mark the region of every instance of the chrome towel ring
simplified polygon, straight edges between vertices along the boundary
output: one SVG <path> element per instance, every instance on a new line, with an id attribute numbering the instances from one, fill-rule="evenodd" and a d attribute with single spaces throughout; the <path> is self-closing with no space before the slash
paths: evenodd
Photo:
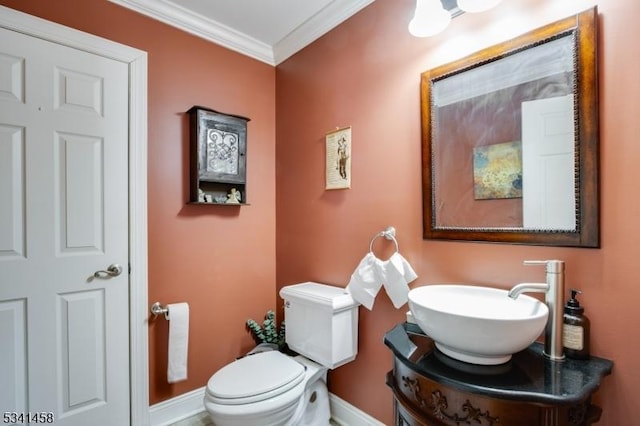
<path id="1" fill-rule="evenodd" d="M 393 226 L 389 226 L 384 230 L 378 233 L 374 236 L 370 242 L 369 251 L 371 253 L 373 253 L 373 244 L 376 239 L 380 237 L 383 237 L 388 240 L 393 241 L 395 248 L 396 252 L 399 252 L 399 248 L 398 243 L 395 237 L 397 232 Z"/>

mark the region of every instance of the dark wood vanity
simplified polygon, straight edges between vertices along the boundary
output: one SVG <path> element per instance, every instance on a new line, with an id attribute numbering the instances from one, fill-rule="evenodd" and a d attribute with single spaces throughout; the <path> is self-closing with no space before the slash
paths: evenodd
<path id="1" fill-rule="evenodd" d="M 592 356 L 589 360 L 577 360 L 567 359 L 562 362 L 552 362 L 542 355 L 543 345 L 535 343 L 525 350 L 515 354 L 509 362 L 494 366 L 484 366 L 465 363 L 446 356 L 437 349 L 432 340 L 414 324 L 405 323 L 397 326 L 385 335 L 384 341 L 394 354 L 393 370 L 387 374 L 387 385 L 393 390 L 395 426 L 461 426 L 468 425 L 493 426 L 589 426 L 600 420 L 601 409 L 591 403 L 592 394 L 597 390 L 603 378 L 611 373 L 613 362 Z"/>

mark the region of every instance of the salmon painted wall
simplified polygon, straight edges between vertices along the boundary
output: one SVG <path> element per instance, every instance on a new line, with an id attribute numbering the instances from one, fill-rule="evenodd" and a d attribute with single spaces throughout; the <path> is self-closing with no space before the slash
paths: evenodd
<path id="1" fill-rule="evenodd" d="M 71 27 L 131 46 L 148 52 L 148 171 L 149 303 L 156 301 L 167 303 L 185 301 L 190 304 L 189 379 L 170 386 L 166 380 L 168 322 L 163 319 L 151 320 L 149 329 L 150 403 L 155 403 L 203 386 L 214 371 L 254 346 L 244 326 L 246 318 L 261 318 L 269 308 L 275 308 L 275 71 L 273 67 L 228 50 L 103 0 L 60 0 L 52 3 L 35 0 L 1 0 L 0 4 Z M 186 112 L 192 105 L 203 105 L 220 111 L 249 117 L 247 167 L 249 207 L 188 206 L 188 134 Z"/>
<path id="2" fill-rule="evenodd" d="M 431 283 L 462 282 L 507 288 L 518 282 L 544 279 L 543 270 L 521 266 L 523 260 L 557 258 L 567 261 L 567 285 L 583 290 L 582 301 L 591 320 L 592 353 L 615 361 L 614 369 L 594 398 L 605 410 L 600 424 L 607 426 L 629 425 L 636 416 L 640 378 L 640 341 L 637 329 L 640 324 L 640 285 L 639 238 L 640 203 L 635 184 L 640 178 L 640 146 L 637 142 L 637 118 L 640 114 L 640 58 L 632 41 L 640 38 L 640 4 L 635 0 L 599 0 L 599 58 L 601 153 L 601 249 L 562 248 L 422 240 L 419 73 L 592 6 L 585 1 L 525 0 L 503 1 L 496 9 L 479 14 L 465 14 L 453 20 L 449 28 L 436 37 L 421 39 L 410 36 L 407 30 L 415 0 L 377 0 L 358 14 L 277 67 L 277 167 L 277 287 L 310 279 L 344 287 L 357 264 L 367 251 L 372 236 L 389 225 L 395 225 L 401 253 L 411 262 L 419 276 L 412 287 Z M 358 359 L 329 373 L 329 390 L 387 424 L 392 424 L 392 394 L 384 383 L 393 358 L 382 342 L 384 333 L 403 320 L 405 309 L 395 310 L 383 291 L 371 312 L 361 307 Z M 324 191 L 325 132 L 352 125 L 352 188 L 347 190 Z M 373 247 L 380 256 L 388 255 L 389 243 L 382 239 Z"/>

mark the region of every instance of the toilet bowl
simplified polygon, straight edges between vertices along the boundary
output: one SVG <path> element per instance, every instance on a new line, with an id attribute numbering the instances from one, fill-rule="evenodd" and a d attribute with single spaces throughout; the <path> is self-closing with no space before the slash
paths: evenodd
<path id="1" fill-rule="evenodd" d="M 204 404 L 215 426 L 328 426 L 330 417 L 329 398 L 326 383 L 327 370 L 336 368 L 355 359 L 357 352 L 357 331 L 358 305 L 343 288 L 308 282 L 281 288 L 280 293 L 284 300 L 286 328 L 286 341 L 290 349 L 300 355 L 291 357 L 276 350 L 267 351 L 255 350 L 250 354 L 232 362 L 215 373 L 208 382 L 204 400 Z"/>
<path id="2" fill-rule="evenodd" d="M 277 351 L 269 351 L 247 356 L 229 364 L 214 374 L 208 382 L 204 402 L 205 407 L 216 426 L 325 426 L 329 424 L 330 413 L 327 387 L 325 383 L 327 369 L 301 356 L 291 357 Z"/>

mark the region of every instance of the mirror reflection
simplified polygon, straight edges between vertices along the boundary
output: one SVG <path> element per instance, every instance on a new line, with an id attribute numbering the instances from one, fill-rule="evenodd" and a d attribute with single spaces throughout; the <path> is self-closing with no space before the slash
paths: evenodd
<path id="1" fill-rule="evenodd" d="M 452 63 L 422 74 L 424 220 L 425 238 L 463 239 L 561 245 L 598 246 L 597 213 L 597 96 L 595 76 L 595 8 Z"/>
<path id="2" fill-rule="evenodd" d="M 435 186 L 434 196 L 436 227 L 514 227 L 519 228 L 576 230 L 574 155 L 574 39 L 572 33 L 562 37 L 458 74 L 435 80 L 432 84 L 432 115 L 437 126 L 432 129 L 434 180 L 442 184 Z"/>

